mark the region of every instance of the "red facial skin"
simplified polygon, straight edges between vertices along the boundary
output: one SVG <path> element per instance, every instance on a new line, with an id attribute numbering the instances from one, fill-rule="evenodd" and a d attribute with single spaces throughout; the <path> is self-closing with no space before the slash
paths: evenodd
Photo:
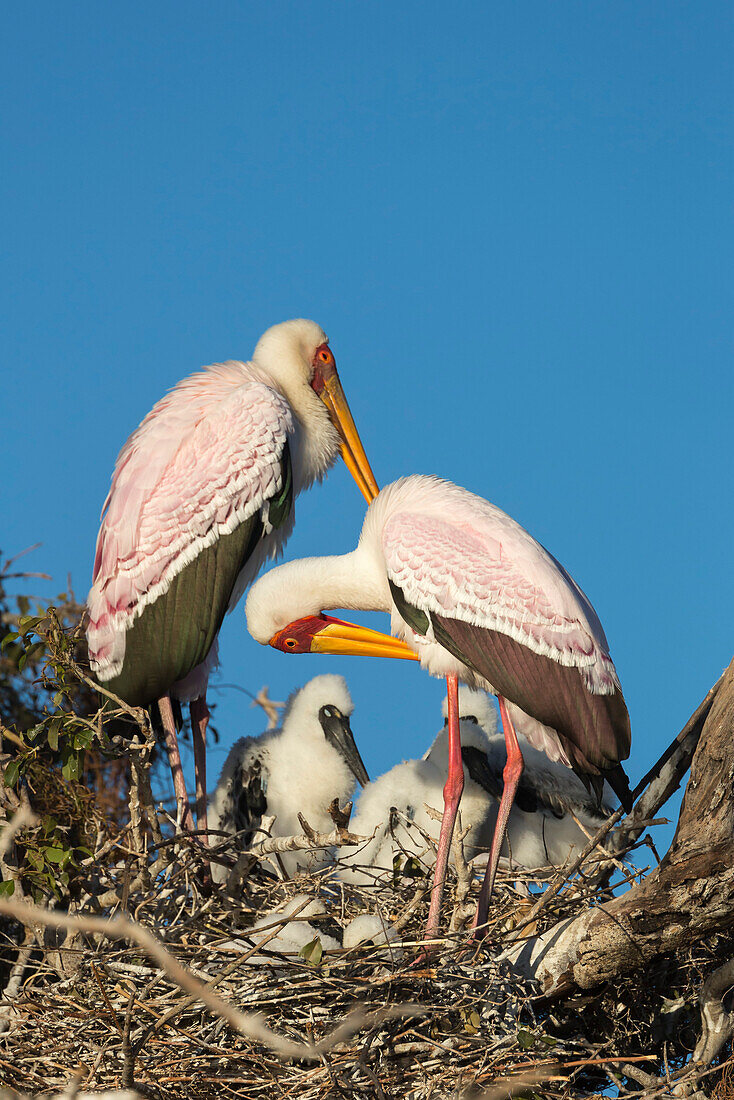
<path id="1" fill-rule="evenodd" d="M 290 624 L 273 636 L 269 643 L 270 646 L 286 653 L 310 653 L 313 637 L 330 624 L 343 624 L 342 620 L 322 614 L 321 616 L 310 616 L 302 618 Z"/>
<path id="2" fill-rule="evenodd" d="M 336 366 L 333 354 L 327 343 L 324 343 L 317 348 L 314 354 L 313 363 L 314 368 L 311 385 L 317 395 L 321 395 L 327 380 L 336 372 Z"/>

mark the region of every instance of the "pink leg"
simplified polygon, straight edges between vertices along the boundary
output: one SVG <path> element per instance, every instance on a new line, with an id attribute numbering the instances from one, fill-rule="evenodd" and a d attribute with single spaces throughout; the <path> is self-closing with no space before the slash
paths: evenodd
<path id="1" fill-rule="evenodd" d="M 206 701 L 207 697 L 203 696 L 192 701 L 190 705 L 196 781 L 196 807 L 197 829 L 204 830 L 204 834 L 201 838 L 204 843 L 208 843 L 208 838 L 206 834 L 207 824 L 206 750 L 206 732 L 210 717 L 210 713 Z"/>
<path id="2" fill-rule="evenodd" d="M 486 931 L 489 903 L 492 893 L 496 872 L 505 835 L 507 822 L 524 765 L 515 730 L 509 716 L 504 698 L 499 696 L 498 700 L 507 750 L 507 759 L 503 774 L 503 792 L 498 812 L 490 855 L 482 887 L 480 893 L 475 921 L 475 937 L 481 937 Z"/>
<path id="3" fill-rule="evenodd" d="M 178 814 L 182 827 L 189 831 L 193 831 L 193 821 L 184 779 L 178 742 L 170 697 L 168 693 L 159 699 L 158 703 L 165 735 L 165 743 L 172 774 Z"/>
<path id="4" fill-rule="evenodd" d="M 440 908 L 454 826 L 460 800 L 464 785 L 464 777 L 460 738 L 458 700 L 458 681 L 456 675 L 447 676 L 448 706 L 449 756 L 448 777 L 444 789 L 444 809 L 440 832 L 428 920 L 425 931 L 425 939 L 434 939 L 438 933 Z"/>

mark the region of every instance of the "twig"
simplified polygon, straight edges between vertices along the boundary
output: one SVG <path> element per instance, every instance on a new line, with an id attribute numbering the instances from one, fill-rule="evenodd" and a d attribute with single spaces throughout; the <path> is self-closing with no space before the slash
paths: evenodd
<path id="1" fill-rule="evenodd" d="M 368 842 L 372 837 L 360 836 L 342 828 L 337 828 L 329 833 L 319 833 L 310 828 L 307 822 L 301 821 L 302 826 L 307 826 L 311 835 L 296 835 L 288 837 L 273 837 L 250 846 L 247 851 L 249 855 L 261 856 L 273 853 L 281 853 L 286 852 L 359 845 Z"/>
<path id="2" fill-rule="evenodd" d="M 464 908 L 471 889 L 471 873 L 467 865 L 464 848 L 464 840 L 470 831 L 470 826 L 462 830 L 461 815 L 458 810 L 452 842 L 452 848 L 457 878 L 454 905 L 449 928 L 450 933 L 457 932 L 465 918 Z"/>
<path id="3" fill-rule="evenodd" d="M 723 674 L 712 687 L 683 727 L 657 761 L 636 786 L 633 795 L 635 806 L 610 839 L 609 846 L 617 854 L 623 850 L 630 841 L 634 841 L 647 826 L 647 819 L 654 818 L 658 811 L 673 794 L 691 765 L 704 725 L 724 678 Z"/>
<path id="4" fill-rule="evenodd" d="M 519 933 L 534 922 L 539 914 L 560 891 L 567 880 L 576 873 L 594 849 L 600 846 L 605 837 L 623 816 L 624 811 L 620 808 L 604 823 L 574 861 L 568 867 L 564 865 L 560 870 L 536 903 L 530 910 L 526 917 L 513 931 L 507 938 L 510 943 L 520 938 Z"/>
<path id="5" fill-rule="evenodd" d="M 0 1035 L 10 1030 L 13 1010 L 13 1003 L 21 991 L 23 977 L 29 959 L 34 949 L 35 937 L 32 927 L 26 928 L 23 942 L 19 949 L 17 958 L 11 970 L 9 978 L 2 993 L 2 1005 L 0 1005 Z"/>
<path id="6" fill-rule="evenodd" d="M 632 793 L 633 800 L 637 800 L 646 787 L 656 778 L 660 775 L 663 766 L 673 755 L 678 747 L 682 746 L 685 741 L 692 732 L 701 730 L 724 679 L 724 673 L 711 688 L 707 694 L 690 717 L 683 728 L 655 763 L 638 783 Z"/>
<path id="7" fill-rule="evenodd" d="M 0 832 L 0 862 L 4 861 L 13 843 L 18 832 L 23 828 L 36 824 L 37 820 L 31 810 L 29 805 L 26 803 L 21 806 L 12 819 L 5 824 Z"/>
<path id="8" fill-rule="evenodd" d="M 505 1100 L 544 1082 L 552 1079 L 565 1080 L 564 1077 L 559 1076 L 559 1072 L 563 1067 L 556 1063 L 498 1079 L 492 1086 L 479 1095 L 478 1100 Z"/>
<path id="9" fill-rule="evenodd" d="M 247 695 L 252 701 L 251 707 L 260 706 L 265 711 L 268 721 L 267 729 L 271 729 L 277 726 L 279 718 L 279 711 L 285 707 L 285 702 L 274 701 L 269 698 L 267 685 L 263 686 L 256 695 L 240 685 L 232 683 L 220 683 L 215 685 L 213 690 L 217 691 L 221 689 L 233 689 Z"/>
<path id="10" fill-rule="evenodd" d="M 659 1087 L 660 1083 L 658 1078 L 648 1073 L 639 1067 L 627 1062 L 619 1062 L 619 1070 L 626 1076 L 635 1081 L 646 1089 L 655 1088 Z"/>
<path id="11" fill-rule="evenodd" d="M 224 967 L 220 972 L 209 984 L 209 988 L 213 989 L 217 986 L 227 977 L 249 960 L 253 955 L 258 953 L 279 934 L 283 926 L 298 916 L 310 903 L 311 899 L 306 898 L 292 913 L 274 921 L 272 928 L 265 937 Z M 150 1025 L 134 1045 L 134 1054 L 137 1055 L 152 1034 L 171 1022 L 196 1001 L 196 996 L 188 996 L 181 1002 L 175 1005 Z M 260 931 L 264 931 L 272 926 L 261 926 Z"/>
<path id="12" fill-rule="evenodd" d="M 130 994 L 126 1010 L 122 1040 L 123 1064 L 121 1076 L 121 1083 L 124 1088 L 134 1087 L 134 1073 L 137 1050 L 131 1045 L 130 1036 L 135 1000 L 135 989 Z"/>

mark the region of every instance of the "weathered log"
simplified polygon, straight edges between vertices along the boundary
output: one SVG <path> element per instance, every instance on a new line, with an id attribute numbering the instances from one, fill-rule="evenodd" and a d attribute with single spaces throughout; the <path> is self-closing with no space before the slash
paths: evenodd
<path id="1" fill-rule="evenodd" d="M 621 897 L 557 925 L 540 936 L 509 949 L 505 957 L 523 976 L 536 980 L 544 997 L 557 997 L 575 989 L 588 989 L 645 966 L 656 956 L 688 947 L 702 937 L 734 927 L 734 688 L 734 660 L 724 676 L 701 732 L 673 841 L 659 867 Z"/>

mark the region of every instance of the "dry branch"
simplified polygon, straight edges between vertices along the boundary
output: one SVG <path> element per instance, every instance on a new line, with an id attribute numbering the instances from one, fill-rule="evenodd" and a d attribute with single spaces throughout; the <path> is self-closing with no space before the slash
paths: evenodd
<path id="1" fill-rule="evenodd" d="M 557 1076 L 562 1067 L 556 1064 L 544 1066 L 536 1070 L 528 1071 L 503 1078 L 497 1081 L 488 1089 L 482 1093 L 478 1100 L 506 1100 L 519 1094 L 530 1090 L 552 1079 Z"/>
<path id="2" fill-rule="evenodd" d="M 247 855 L 258 857 L 270 854 L 299 851 L 305 851 L 346 846 L 356 846 L 368 842 L 372 837 L 361 836 L 339 827 L 328 833 L 319 833 L 309 828 L 310 835 L 303 834 L 285 837 L 271 837 L 251 845 L 247 850 Z"/>
<path id="3" fill-rule="evenodd" d="M 703 725 L 673 844 L 659 867 L 624 895 L 562 923 L 506 953 L 518 972 L 538 982 L 543 995 L 556 998 L 575 989 L 588 989 L 646 965 L 658 955 L 680 949 L 705 936 L 730 929 L 734 923 L 734 801 L 730 795 L 734 786 L 734 660 L 726 672 Z"/>
<path id="4" fill-rule="evenodd" d="M 456 873 L 448 873 L 442 928 L 452 927 L 428 966 L 400 968 L 395 961 L 420 950 L 431 868 L 401 857 L 396 836 L 394 865 L 364 886 L 340 882 L 327 865 L 280 882 L 259 859 L 279 853 L 341 848 L 369 841 L 350 832 L 347 812 L 334 806 L 334 831 L 318 835 L 304 822 L 303 836 L 273 839 L 263 834 L 230 875 L 227 889 L 209 891 L 201 878 L 209 854 L 193 839 L 170 835 L 176 824 L 156 814 L 149 783 L 150 727 L 132 710 L 140 732 L 128 747 L 134 773 L 129 810 L 111 830 L 102 814 L 89 819 L 85 845 L 94 855 L 77 861 L 63 901 L 84 911 L 75 916 L 24 905 L 21 895 L 40 826 L 18 839 L 4 878 L 16 878 L 14 901 L 0 903 L 0 984 L 5 986 L 0 1026 L 10 1024 L 0 1052 L 0 1077 L 24 1091 L 48 1095 L 74 1078 L 85 1089 L 138 1083 L 144 1095 L 199 1100 L 222 1094 L 252 1100 L 330 1100 L 499 1098 L 541 1083 L 544 1100 L 576 1100 L 600 1093 L 617 1066 L 629 1077 L 619 1095 L 652 1096 L 698 1097 L 699 1077 L 725 1088 L 732 1020 L 728 1012 L 734 938 L 734 809 L 730 808 L 734 761 L 734 692 L 730 668 L 638 787 L 645 791 L 616 834 L 615 850 L 646 829 L 697 753 L 673 847 L 653 874 L 626 865 L 609 891 L 598 888 L 599 868 L 615 868 L 607 850 L 583 864 L 614 823 L 614 819 L 563 872 L 500 870 L 487 941 L 468 953 L 457 930 L 478 889 L 477 869 L 460 856 L 460 827 L 455 834 Z M 351 920 L 372 913 L 390 933 L 390 942 L 345 947 Z M 497 960 L 497 944 L 507 945 L 507 928 L 531 934 L 536 938 L 511 948 L 520 968 L 510 977 Z M 8 913 L 34 927 L 72 927 L 77 936 L 60 944 L 44 929 L 30 938 Z M 293 900 L 304 892 L 320 904 L 299 924 Z M 2 812 L 11 819 L 21 803 L 10 788 L 0 790 Z M 548 884 L 532 912 L 519 884 Z M 231 837 L 211 852 L 229 867 L 238 842 Z M 314 939 L 299 951 L 301 940 L 279 935 L 284 923 Z M 541 981 L 547 997 L 538 999 L 524 972 Z M 698 994 L 705 1029 L 691 1061 L 698 1038 Z M 41 823 L 46 812 L 28 783 Z M 11 847 L 15 839 L 7 829 L 0 841 Z"/>

